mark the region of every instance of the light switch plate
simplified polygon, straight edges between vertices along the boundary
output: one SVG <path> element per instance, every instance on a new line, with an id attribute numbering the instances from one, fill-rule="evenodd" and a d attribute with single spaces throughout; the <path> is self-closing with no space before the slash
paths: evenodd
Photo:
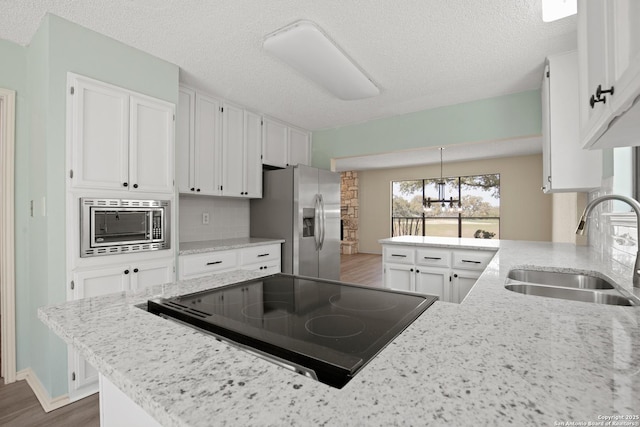
<path id="1" fill-rule="evenodd" d="M 203 212 L 202 217 L 202 224 L 206 225 L 209 224 L 209 213 L 207 212 Z"/>

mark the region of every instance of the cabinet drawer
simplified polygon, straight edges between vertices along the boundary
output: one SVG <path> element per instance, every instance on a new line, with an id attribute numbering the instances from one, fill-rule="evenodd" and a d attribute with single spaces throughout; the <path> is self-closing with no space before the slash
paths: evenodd
<path id="1" fill-rule="evenodd" d="M 384 249 L 385 262 L 405 264 L 414 264 L 414 257 L 415 249 L 411 248 L 395 247 L 391 246 Z"/>
<path id="2" fill-rule="evenodd" d="M 422 266 L 449 267 L 451 264 L 451 254 L 450 250 L 448 250 L 437 248 L 426 248 L 424 249 L 418 249 L 416 252 L 416 264 Z"/>
<path id="3" fill-rule="evenodd" d="M 452 252 L 453 261 L 451 266 L 454 268 L 480 270 L 484 270 L 495 254 L 493 251 L 484 251 L 480 250 L 476 251 L 462 250 L 456 250 Z"/>
<path id="4" fill-rule="evenodd" d="M 259 263 L 280 259 L 281 255 L 281 244 L 275 244 L 273 245 L 267 245 L 254 247 L 250 247 L 242 249 L 241 254 L 241 264 L 244 265 Z"/>
<path id="5" fill-rule="evenodd" d="M 218 251 L 202 254 L 180 256 L 180 273 L 181 277 L 192 277 L 198 275 L 204 275 L 231 269 L 237 267 L 238 263 L 238 251 Z"/>

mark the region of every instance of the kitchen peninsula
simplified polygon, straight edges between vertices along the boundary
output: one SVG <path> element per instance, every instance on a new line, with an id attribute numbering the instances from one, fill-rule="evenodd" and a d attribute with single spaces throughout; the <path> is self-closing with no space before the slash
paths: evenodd
<path id="1" fill-rule="evenodd" d="M 344 389 L 335 389 L 289 371 L 188 328 L 153 315 L 137 307 L 152 297 L 178 295 L 258 277 L 260 272 L 236 271 L 153 287 L 138 293 L 123 293 L 69 302 L 39 309 L 39 318 L 66 342 L 72 345 L 112 383 L 163 426 L 257 425 L 552 425 L 556 422 L 596 422 L 609 415 L 637 416 L 640 405 L 640 308 L 601 305 L 517 294 L 504 289 L 507 273 L 514 268 L 577 269 L 602 273 L 631 295 L 631 271 L 586 247 L 538 242 L 500 241 L 498 251 L 461 304 L 437 302 L 386 347 Z"/>

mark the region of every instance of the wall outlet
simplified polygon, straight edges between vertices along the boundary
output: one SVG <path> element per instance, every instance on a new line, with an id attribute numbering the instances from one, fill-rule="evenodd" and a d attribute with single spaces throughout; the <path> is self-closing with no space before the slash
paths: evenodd
<path id="1" fill-rule="evenodd" d="M 206 225 L 209 224 L 209 213 L 207 212 L 203 212 L 202 215 L 202 224 Z"/>

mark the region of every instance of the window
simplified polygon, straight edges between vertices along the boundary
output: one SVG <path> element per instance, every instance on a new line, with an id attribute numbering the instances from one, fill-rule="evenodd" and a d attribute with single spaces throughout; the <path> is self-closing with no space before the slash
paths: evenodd
<path id="1" fill-rule="evenodd" d="M 432 203 L 429 210 L 425 205 L 427 200 L 439 200 L 438 179 L 428 179 L 392 182 L 392 223 L 391 236 L 407 235 L 481 238 L 499 238 L 500 214 L 500 174 L 494 174 L 444 178 L 446 203 Z M 449 203 L 451 199 L 461 202 L 459 208 L 458 203 Z"/>

